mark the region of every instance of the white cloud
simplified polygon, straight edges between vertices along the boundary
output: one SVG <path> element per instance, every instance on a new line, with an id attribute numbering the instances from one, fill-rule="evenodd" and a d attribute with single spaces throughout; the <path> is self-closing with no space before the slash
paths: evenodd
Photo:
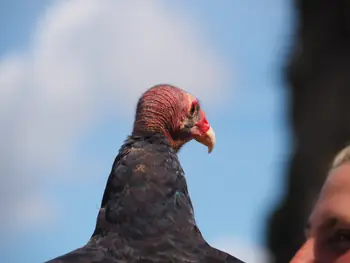
<path id="1" fill-rule="evenodd" d="M 226 64 L 207 44 L 200 28 L 195 26 L 193 21 L 178 10 L 169 9 L 162 1 L 71 0 L 54 2 L 39 19 L 33 35 L 32 42 L 27 52 L 9 54 L 0 60 L 0 120 L 2 124 L 0 130 L 2 178 L 0 184 L 7 188 L 6 195 L 16 194 L 18 201 L 8 205 L 20 204 L 22 192 L 36 192 L 39 186 L 32 183 L 32 189 L 17 182 L 30 182 L 31 178 L 44 173 L 45 169 L 57 165 L 77 137 L 92 126 L 97 119 L 112 117 L 132 118 L 135 104 L 140 94 L 151 85 L 163 82 L 175 84 L 193 93 L 206 103 L 214 105 L 225 98 L 230 90 Z"/>
<path id="2" fill-rule="evenodd" d="M 233 238 L 229 237 L 221 237 L 211 242 L 211 245 L 236 257 L 242 260 L 247 263 L 268 263 L 272 261 L 267 250 L 263 248 L 255 246 L 241 240 L 237 240 Z"/>

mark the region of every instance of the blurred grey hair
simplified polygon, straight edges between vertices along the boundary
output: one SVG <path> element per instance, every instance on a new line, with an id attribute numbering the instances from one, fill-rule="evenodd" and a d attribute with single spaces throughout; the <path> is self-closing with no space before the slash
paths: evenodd
<path id="1" fill-rule="evenodd" d="M 332 165 L 332 169 L 340 166 L 346 163 L 350 163 L 350 145 L 348 145 L 339 152 L 334 159 Z"/>

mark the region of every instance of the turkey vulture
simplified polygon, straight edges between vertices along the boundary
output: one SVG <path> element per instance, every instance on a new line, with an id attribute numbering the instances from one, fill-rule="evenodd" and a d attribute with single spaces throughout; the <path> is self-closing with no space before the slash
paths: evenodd
<path id="1" fill-rule="evenodd" d="M 185 143 L 193 139 L 207 146 L 210 153 L 215 145 L 215 136 L 197 99 L 190 94 L 179 88 L 166 84 L 153 86 L 145 92 L 138 102 L 132 134 L 127 139 L 121 147 L 112 167 L 106 186 L 98 216 L 95 230 L 87 244 L 80 248 L 51 260 L 47 263 L 168 263 L 236 263 L 242 261 L 226 253 L 212 247 L 205 241 L 195 222 L 192 204 L 189 196 L 183 169 L 180 164 L 177 153 Z"/>

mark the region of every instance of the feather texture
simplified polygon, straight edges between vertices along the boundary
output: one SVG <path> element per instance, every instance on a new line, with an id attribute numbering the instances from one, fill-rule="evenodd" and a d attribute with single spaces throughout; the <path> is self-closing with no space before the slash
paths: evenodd
<path id="1" fill-rule="evenodd" d="M 73 262 L 80 263 L 164 263 L 169 262 L 178 263 L 182 262 L 195 263 L 228 263 L 243 262 L 230 255 L 211 247 L 203 238 L 195 222 L 193 208 L 187 188 L 185 177 L 177 155 L 164 135 L 154 133 L 147 135 L 129 137 L 122 146 L 115 160 L 106 186 L 97 220 L 95 231 L 87 244 L 80 248 L 67 254 L 47 262 L 48 263 L 69 263 Z"/>

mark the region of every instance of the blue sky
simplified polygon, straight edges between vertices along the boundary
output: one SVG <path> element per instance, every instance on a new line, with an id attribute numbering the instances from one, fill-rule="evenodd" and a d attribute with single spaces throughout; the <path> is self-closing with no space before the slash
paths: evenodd
<path id="1" fill-rule="evenodd" d="M 14 209 L 13 216 L 22 217 L 8 225 L 8 230 L 15 226 L 7 250 L 1 251 L 14 262 L 41 262 L 83 245 L 91 235 L 104 188 L 114 157 L 131 128 L 134 104 L 148 83 L 170 82 L 190 90 L 202 100 L 210 123 L 216 131 L 217 145 L 212 154 L 208 155 L 204 147 L 193 142 L 183 148 L 179 155 L 186 174 L 198 224 L 205 237 L 209 242 L 252 262 L 244 249 L 262 249 L 264 245 L 264 229 L 266 217 L 282 193 L 283 175 L 289 152 L 288 133 L 285 119 L 286 93 L 282 78 L 282 64 L 289 50 L 293 22 L 291 3 L 286 0 L 271 0 L 219 1 L 177 1 L 170 2 L 150 1 L 150 7 L 137 1 L 130 4 L 121 1 L 106 5 L 91 1 L 85 5 L 80 1 L 30 1 L 1 1 L 0 46 L 0 82 L 6 98 L 5 106 L 0 107 L 0 120 L 7 121 L 8 127 L 2 128 L 5 148 L 17 162 L 7 162 L 7 176 L 15 178 L 9 185 L 13 192 L 26 192 L 14 205 L 24 210 L 21 199 L 26 200 L 24 207 L 29 209 L 33 195 L 36 203 L 33 216 L 28 221 L 25 213 Z M 23 247 L 23 253 L 13 253 L 19 246 Z M 119 35 L 126 36 L 127 41 L 123 42 Z M 11 138 L 20 145 L 14 147 Z M 18 181 L 24 182 L 20 191 Z"/>

